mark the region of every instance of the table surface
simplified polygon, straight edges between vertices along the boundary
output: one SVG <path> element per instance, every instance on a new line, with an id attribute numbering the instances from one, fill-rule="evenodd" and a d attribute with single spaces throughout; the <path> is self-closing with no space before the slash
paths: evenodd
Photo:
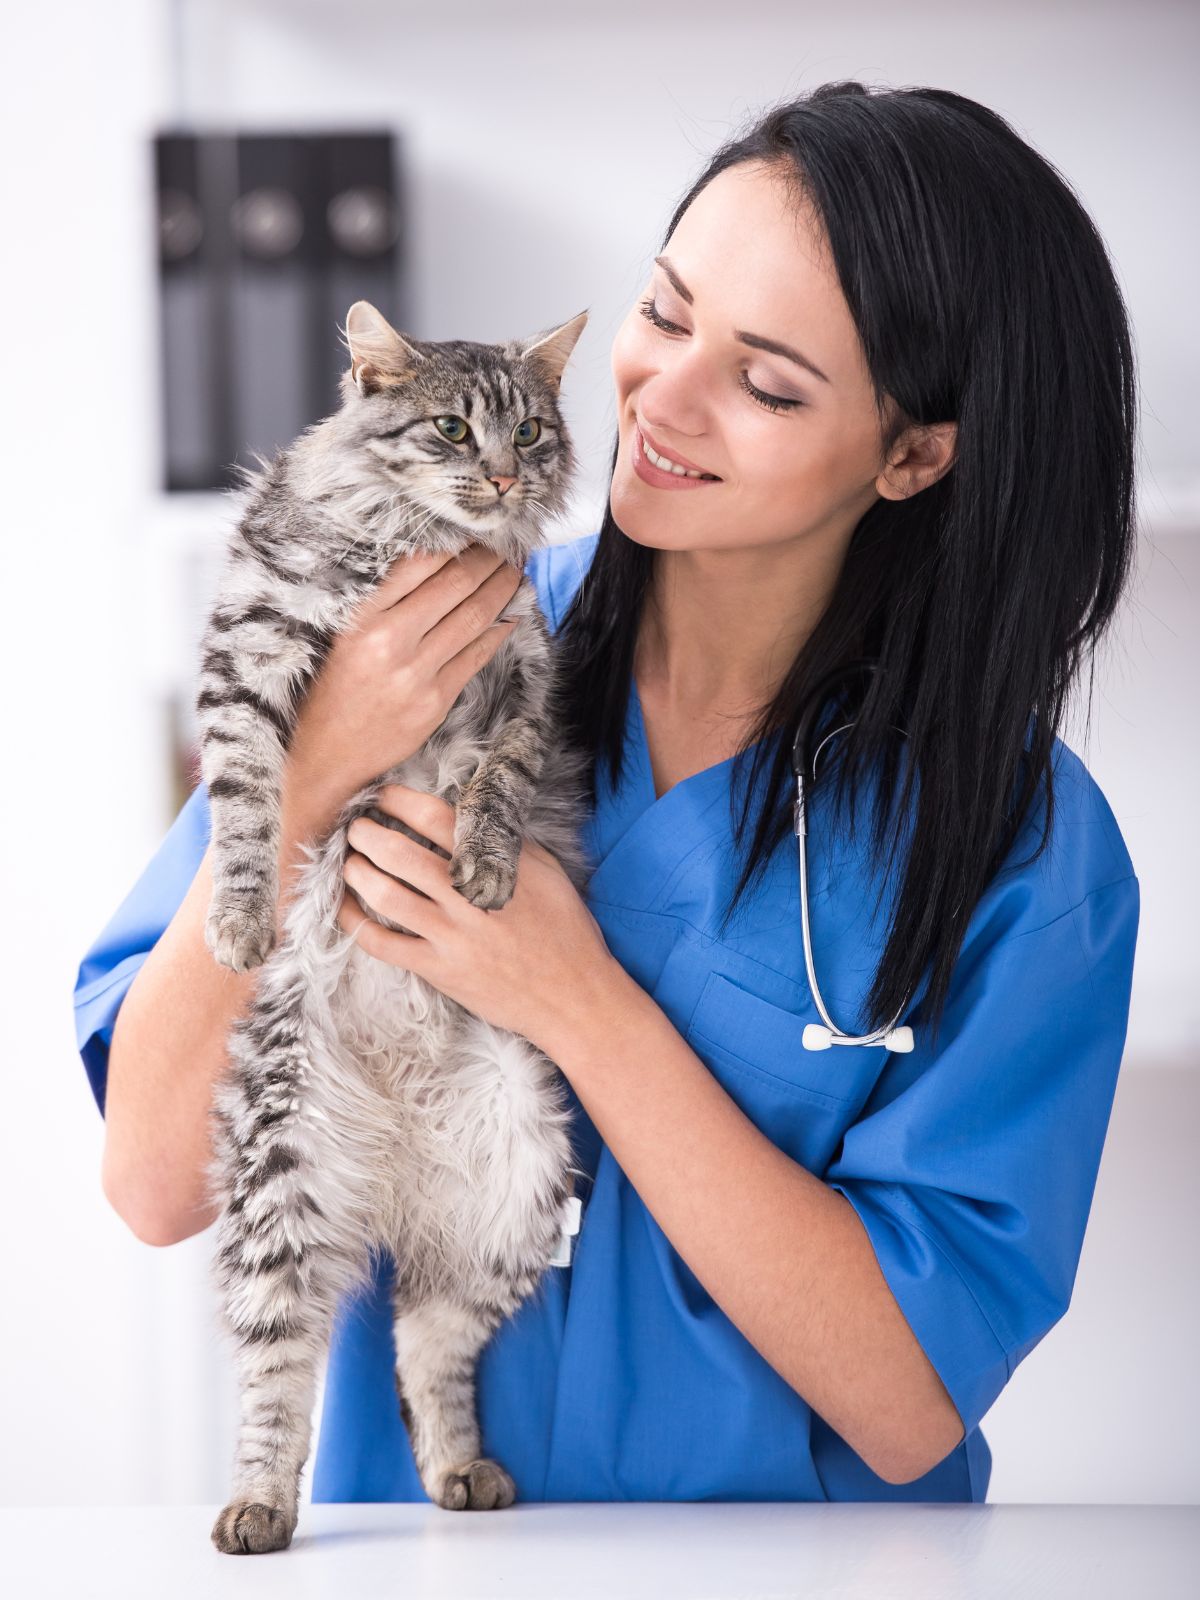
<path id="1" fill-rule="evenodd" d="M 290 1549 L 252 1558 L 221 1555 L 208 1541 L 217 1506 L 0 1508 L 0 1592 L 17 1600 L 130 1600 L 248 1595 L 303 1600 L 316 1596 L 457 1600 L 542 1600 L 605 1596 L 617 1600 L 908 1600 L 1074 1600 L 1193 1597 L 1200 1592 L 1200 1508 L 1189 1506 L 733 1503 L 517 1504 L 501 1511 L 453 1513 L 428 1504 L 304 1504 Z"/>

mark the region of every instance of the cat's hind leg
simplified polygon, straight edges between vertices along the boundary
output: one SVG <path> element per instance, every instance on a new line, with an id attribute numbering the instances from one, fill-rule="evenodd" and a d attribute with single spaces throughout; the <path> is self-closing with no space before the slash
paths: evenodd
<path id="1" fill-rule="evenodd" d="M 499 1322 L 514 1307 L 473 1309 L 448 1297 L 409 1302 L 399 1281 L 395 1301 L 396 1382 L 401 1411 L 423 1486 L 431 1501 L 448 1510 L 497 1509 L 511 1505 L 516 1498 L 516 1486 L 507 1471 L 498 1463 L 482 1456 L 475 1397 L 475 1370 L 479 1354 Z"/>
<path id="2" fill-rule="evenodd" d="M 224 1554 L 261 1553 L 287 1547 L 297 1523 L 300 1475 L 308 1456 L 317 1381 L 329 1345 L 334 1313 L 341 1295 L 363 1279 L 366 1269 L 362 1221 L 341 1213 L 341 1198 L 298 1111 L 306 1052 L 279 996 L 251 1013 L 252 1021 L 231 1035 L 231 1053 L 243 1056 L 242 1067 L 218 1087 L 216 1125 L 225 1204 L 219 1221 L 214 1265 L 225 1332 L 232 1342 L 241 1395 L 239 1432 L 230 1499 L 212 1527 L 212 1541 Z M 252 1064 L 245 1059 L 251 1050 L 262 1051 Z M 269 1035 L 274 1045 L 250 1044 Z"/>
<path id="3" fill-rule="evenodd" d="M 219 1261 L 226 1288 L 225 1323 L 233 1339 L 241 1394 L 240 1423 L 231 1495 L 211 1531 L 214 1544 L 225 1553 L 261 1553 L 289 1545 L 298 1517 L 299 1479 L 310 1448 L 311 1420 L 320 1365 L 329 1346 L 330 1319 L 324 1293 L 315 1293 L 319 1253 L 298 1238 L 303 1203 L 298 1195 L 264 1216 L 264 1227 L 252 1232 L 232 1226 L 224 1229 Z M 286 1162 L 279 1146 L 274 1161 Z"/>

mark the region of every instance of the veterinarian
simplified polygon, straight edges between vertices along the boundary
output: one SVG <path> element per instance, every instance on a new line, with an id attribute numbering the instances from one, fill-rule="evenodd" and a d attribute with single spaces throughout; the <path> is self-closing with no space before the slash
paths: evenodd
<path id="1" fill-rule="evenodd" d="M 535 553 L 527 565 L 569 676 L 564 713 L 596 759 L 587 841 L 596 865 L 583 899 L 544 850 L 527 843 L 514 896 L 500 912 L 478 911 L 450 888 L 445 861 L 377 824 L 356 828 L 345 880 L 411 937 L 364 919 L 347 891 L 339 919 L 377 959 L 418 973 L 479 1015 L 543 1047 L 570 1084 L 583 1216 L 572 1254 L 484 1347 L 476 1381 L 485 1452 L 507 1466 L 523 1500 L 985 1500 L 992 1457 L 979 1425 L 1010 1376 L 1068 1309 L 1122 1055 L 1138 916 L 1138 884 L 1114 817 L 1081 762 L 1057 739 L 1069 694 L 1124 591 L 1134 541 L 1135 379 L 1126 313 L 1102 241 L 1067 184 L 994 113 L 945 91 L 832 86 L 774 110 L 718 152 L 681 203 L 611 352 L 617 422 L 609 504 L 600 530 Z M 78 1043 L 106 1124 L 104 1190 L 140 1238 L 165 1245 L 205 1228 L 206 1109 L 228 1031 L 256 977 L 218 969 L 204 945 L 208 812 L 201 786 L 79 967 Z M 288 762 L 283 890 L 344 797 L 420 745 L 503 635 L 492 627 L 520 576 L 476 545 L 459 562 L 399 561 L 355 632 L 339 638 L 306 704 Z M 312 1483 L 316 1501 L 424 1499 L 396 1401 L 386 1261 L 336 1324 Z M 861 659 L 823 713 L 822 754 L 805 802 L 811 947 L 826 1008 L 845 1032 L 911 1027 L 912 1047 L 809 1048 L 819 1025 L 802 939 L 791 746 L 816 685 Z M 444 801 L 392 787 L 385 808 L 449 850 L 454 813 Z M 455 618 L 454 653 L 416 682 L 416 645 L 443 617 Z"/>

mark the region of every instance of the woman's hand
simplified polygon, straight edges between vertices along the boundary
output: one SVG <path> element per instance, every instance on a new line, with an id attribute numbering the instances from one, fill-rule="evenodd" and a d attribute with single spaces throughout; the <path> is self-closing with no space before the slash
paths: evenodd
<path id="1" fill-rule="evenodd" d="M 511 899 L 498 911 L 474 907 L 450 884 L 448 860 L 397 831 L 362 816 L 350 825 L 344 879 L 368 907 L 412 932 L 402 934 L 370 921 L 346 891 L 338 912 L 338 923 L 367 953 L 393 966 L 411 971 L 482 1019 L 525 1037 L 553 1056 L 548 1043 L 568 1013 L 576 1016 L 617 969 L 597 922 L 554 856 L 526 838 L 519 857 L 517 883 Z M 455 810 L 447 801 L 400 785 L 388 785 L 374 804 L 448 852 L 453 851 Z"/>
<path id="2" fill-rule="evenodd" d="M 482 545 L 472 544 L 458 558 L 426 553 L 399 557 L 381 583 L 359 605 L 348 628 L 334 638 L 330 651 L 300 707 L 288 754 L 284 781 L 297 792 L 320 795 L 330 821 L 351 794 L 418 750 L 443 722 L 468 680 L 492 657 L 516 624 L 494 622 L 516 592 L 523 574 Z"/>

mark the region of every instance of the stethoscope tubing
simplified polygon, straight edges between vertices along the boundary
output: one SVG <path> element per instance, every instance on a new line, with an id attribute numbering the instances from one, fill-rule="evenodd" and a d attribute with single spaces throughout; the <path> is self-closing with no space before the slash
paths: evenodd
<path id="1" fill-rule="evenodd" d="M 809 760 L 807 745 L 819 708 L 831 686 L 830 679 L 813 693 L 814 712 L 802 719 L 793 747 L 793 767 L 796 784 L 796 795 L 793 808 L 793 823 L 798 845 L 801 928 L 806 972 L 812 998 L 824 1025 L 810 1024 L 803 1029 L 802 1044 L 808 1050 L 823 1050 L 835 1046 L 883 1046 L 900 1054 L 912 1051 L 914 1043 L 911 1027 L 897 1025 L 910 1000 L 905 1000 L 888 1025 L 863 1034 L 852 1035 L 839 1028 L 825 1004 L 818 982 L 813 951 L 809 901 L 805 776 L 807 772 L 815 780 L 816 762 L 829 740 L 853 727 L 852 721 L 827 733 Z M 877 670 L 877 663 L 859 660 L 835 675 L 838 679 L 861 670 Z"/>

